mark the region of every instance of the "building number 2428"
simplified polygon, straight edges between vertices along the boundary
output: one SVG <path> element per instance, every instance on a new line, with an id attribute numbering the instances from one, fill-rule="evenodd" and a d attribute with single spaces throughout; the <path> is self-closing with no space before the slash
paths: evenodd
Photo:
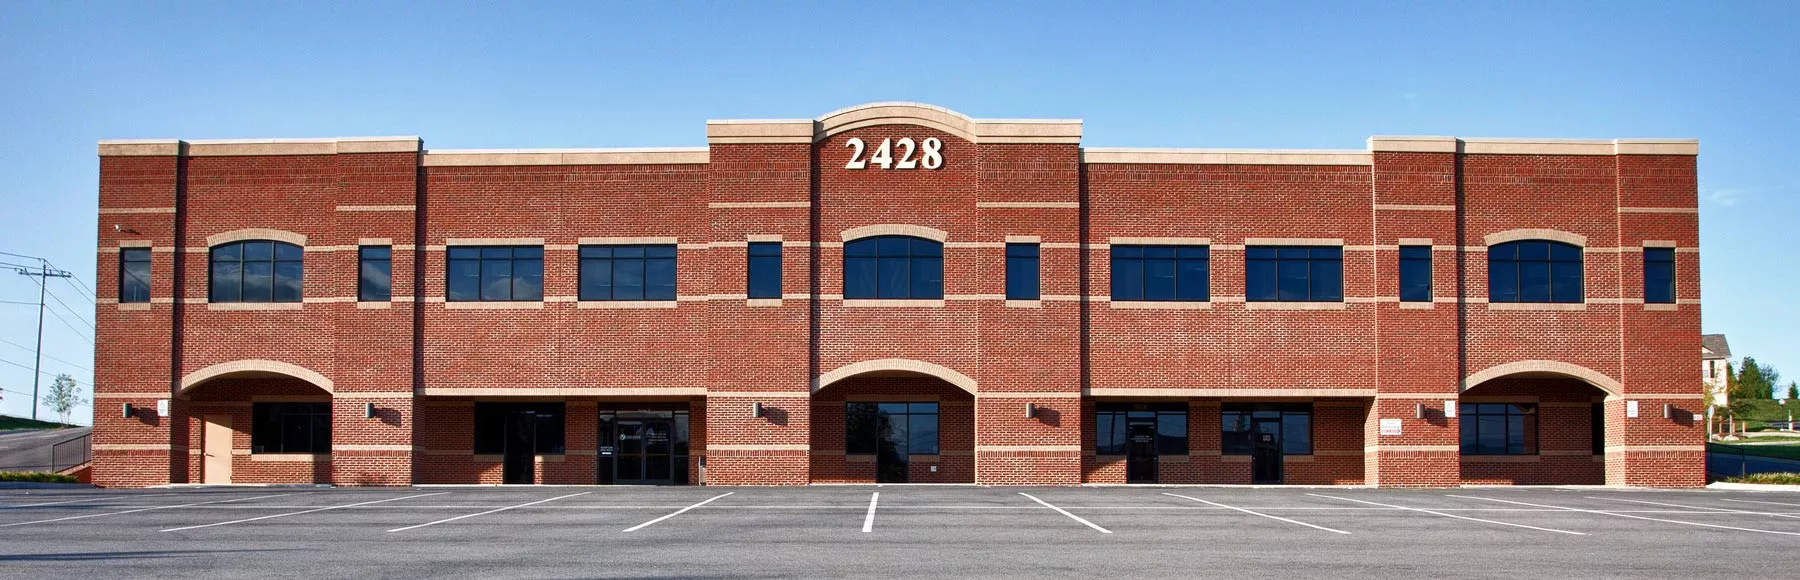
<path id="1" fill-rule="evenodd" d="M 891 139 L 883 139 L 881 143 L 867 159 L 863 158 L 866 148 L 864 141 L 859 138 L 850 138 L 845 145 L 855 150 L 845 168 L 855 170 L 865 169 L 871 163 L 883 169 L 913 169 L 920 167 L 933 170 L 941 167 L 943 160 L 941 152 L 942 142 L 936 138 L 926 138 L 917 148 L 912 138 L 900 138 L 897 142 Z M 903 150 L 897 160 L 894 155 L 896 147 Z M 916 152 L 919 158 L 913 158 Z"/>

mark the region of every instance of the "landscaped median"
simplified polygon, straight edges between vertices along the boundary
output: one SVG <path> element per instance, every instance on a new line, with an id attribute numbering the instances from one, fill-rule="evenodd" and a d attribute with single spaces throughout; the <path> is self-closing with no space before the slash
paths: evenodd
<path id="1" fill-rule="evenodd" d="M 77 478 L 72 475 L 44 472 L 24 472 L 0 471 L 0 482 L 54 483 L 78 483 Z"/>

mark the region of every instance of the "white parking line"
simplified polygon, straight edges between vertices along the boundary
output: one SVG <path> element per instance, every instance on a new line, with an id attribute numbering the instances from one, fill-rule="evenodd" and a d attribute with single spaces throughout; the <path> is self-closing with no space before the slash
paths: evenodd
<path id="1" fill-rule="evenodd" d="M 626 533 L 635 531 L 674 517 L 693 509 L 700 507 L 719 499 L 733 494 L 735 492 L 728 492 L 683 508 L 674 512 L 624 530 L 622 531 Z"/>
<path id="2" fill-rule="evenodd" d="M 437 493 L 417 494 L 372 501 L 312 509 L 303 511 L 278 514 L 207 524 L 182 527 L 159 530 L 161 532 L 179 531 L 227 525 L 299 515 L 367 505 L 431 496 L 447 494 L 451 492 L 435 492 Z"/>
<path id="3" fill-rule="evenodd" d="M 1712 510 L 1719 512 L 1769 516 L 1776 517 L 1800 519 L 1800 516 L 1779 513 L 1742 510 L 1685 505 L 1631 499 L 1598 497 L 1588 497 L 1585 499 L 1593 499 L 1634 503 L 1693 509 Z"/>
<path id="4" fill-rule="evenodd" d="M 292 493 L 278 494 L 204 502 L 165 506 L 159 506 L 96 514 L 89 514 L 50 519 L 0 524 L 0 527 L 7 527 L 81 519 L 113 515 L 120 515 L 148 511 L 189 507 L 209 504 L 226 503 L 295 495 Z"/>
<path id="5" fill-rule="evenodd" d="M 387 530 L 388 533 L 405 531 L 429 526 L 508 510 L 540 504 L 575 496 L 586 495 L 593 492 L 583 492 L 570 494 L 522 504 L 504 507 L 477 513 L 464 515 L 411 526 Z"/>
<path id="6" fill-rule="evenodd" d="M 1020 491 L 1019 494 L 1060 513 L 1102 533 L 1111 534 L 1112 532 L 1087 520 L 1073 514 L 1061 508 L 1048 503 L 1032 495 Z"/>
<path id="7" fill-rule="evenodd" d="M 862 532 L 867 533 L 872 532 L 872 528 L 877 508 L 879 492 L 873 492 L 871 498 L 863 526 Z"/>
<path id="8" fill-rule="evenodd" d="M 1408 507 L 1326 495 L 1308 493 L 1307 495 L 1318 497 L 1341 500 L 1419 512 L 1457 519 L 1535 530 L 1572 535 L 1588 535 L 1581 532 L 1553 529 L 1514 523 L 1474 518 L 1425 509 Z"/>
<path id="9" fill-rule="evenodd" d="M 1648 517 L 1612 512 L 1536 504 L 1507 500 L 1472 496 L 1448 495 L 1448 497 L 1455 497 L 1538 507 L 1553 508 L 1569 511 L 1605 515 L 1635 519 L 1711 528 L 1795 536 L 1800 536 L 1800 533 L 1736 527 Z"/>
<path id="10" fill-rule="evenodd" d="M 1351 532 L 1328 528 L 1308 523 L 1236 507 L 1188 496 L 1169 493 L 1163 493 L 1166 495 L 1198 502 L 1217 507 L 1229 509 L 1248 514 L 1299 525 L 1330 532 L 1347 535 Z"/>
<path id="11" fill-rule="evenodd" d="M 1731 502 L 1775 505 L 1788 506 L 1800 506 L 1800 504 L 1795 503 L 1777 502 L 1764 501 L 1746 500 L 1727 499 L 1721 498 L 1722 501 L 1727 501 Z"/>

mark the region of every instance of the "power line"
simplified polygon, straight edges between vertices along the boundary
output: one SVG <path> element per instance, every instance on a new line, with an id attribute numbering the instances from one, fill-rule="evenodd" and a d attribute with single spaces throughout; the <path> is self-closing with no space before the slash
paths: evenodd
<path id="1" fill-rule="evenodd" d="M 28 371 L 33 369 L 31 367 L 23 364 L 17 363 L 3 359 L 0 359 L 0 363 L 2 363 L 21 368 Z M 55 377 L 60 374 L 47 371 L 39 370 L 39 374 Z M 75 379 L 71 375 L 70 379 L 78 384 L 92 386 L 92 384 Z M 23 394 L 27 393 L 19 393 Z"/>
<path id="2" fill-rule="evenodd" d="M 89 373 L 93 373 L 92 369 L 87 368 L 77 364 L 52 356 L 44 355 L 44 358 L 59 362 Z M 28 347 L 18 344 L 2 338 L 0 338 L 0 343 L 4 343 L 25 350 L 34 350 Z"/>
<path id="3" fill-rule="evenodd" d="M 54 292 L 49 292 L 46 287 L 44 290 L 50 298 L 63 307 L 65 311 L 69 313 L 79 321 L 88 326 L 90 330 L 94 328 L 94 325 L 83 318 L 72 308 L 62 301 Z M 42 281 L 36 280 L 33 281 L 42 285 Z"/>

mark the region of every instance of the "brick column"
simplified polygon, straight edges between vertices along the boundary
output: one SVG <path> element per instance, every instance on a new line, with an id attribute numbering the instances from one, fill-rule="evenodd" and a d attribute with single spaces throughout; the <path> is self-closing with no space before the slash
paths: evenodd
<path id="1" fill-rule="evenodd" d="M 1377 395 L 1369 407 L 1365 428 L 1364 482 L 1382 486 L 1453 486 L 1460 482 L 1457 420 L 1444 416 L 1444 401 L 1456 402 L 1461 374 L 1459 304 L 1454 298 L 1481 293 L 1463 286 L 1458 222 L 1459 204 L 1457 141 L 1449 137 L 1373 137 L 1369 142 L 1373 157 L 1372 171 L 1377 293 Z M 1432 302 L 1399 303 L 1398 250 L 1399 246 L 1432 246 Z M 1400 434 L 1381 435 L 1380 424 L 1383 419 L 1400 422 Z"/>

